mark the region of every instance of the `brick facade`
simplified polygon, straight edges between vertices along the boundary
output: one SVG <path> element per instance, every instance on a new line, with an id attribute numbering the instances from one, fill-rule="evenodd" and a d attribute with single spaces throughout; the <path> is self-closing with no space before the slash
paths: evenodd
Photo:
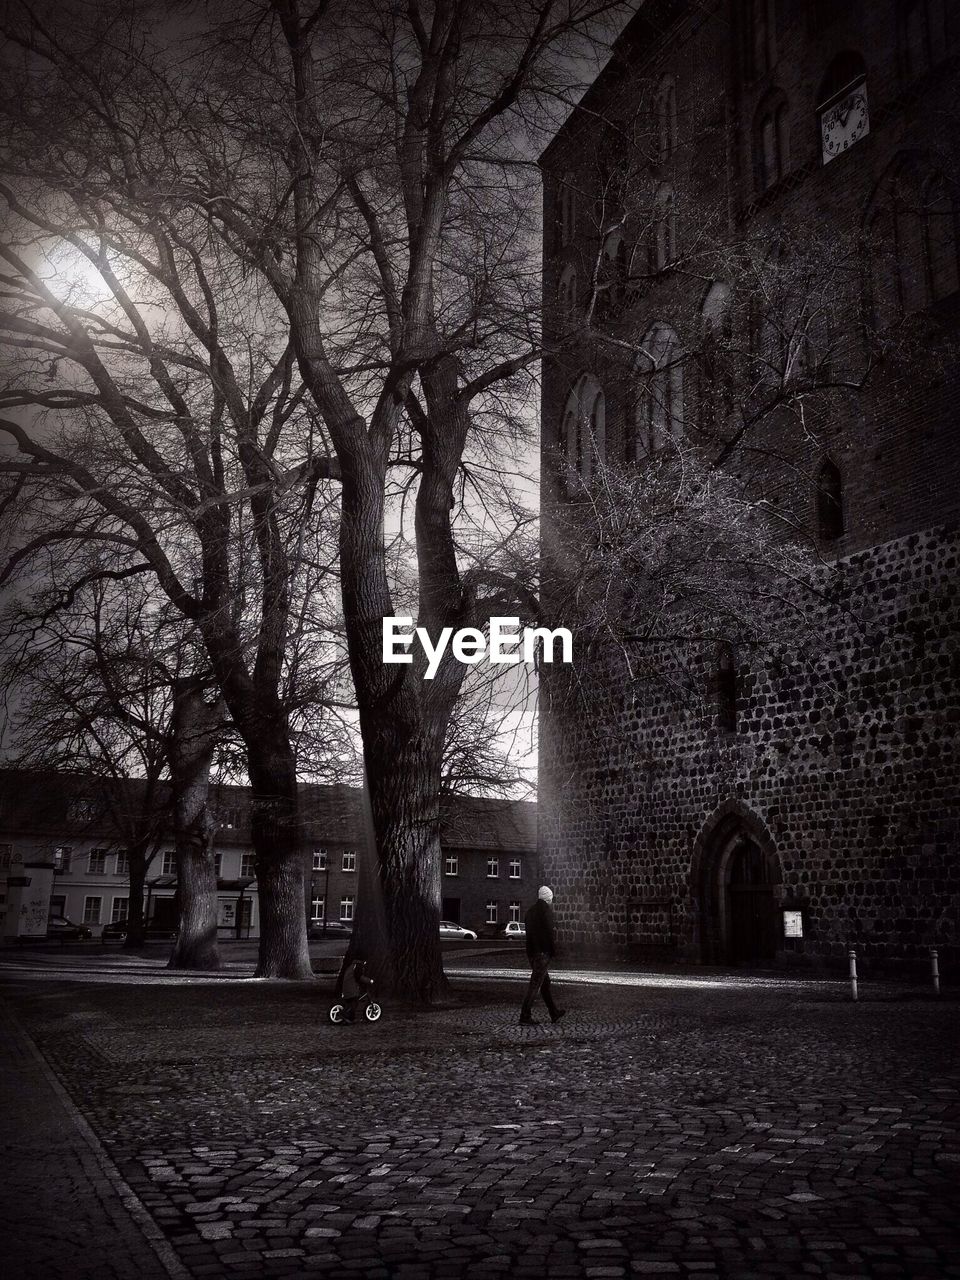
<path id="1" fill-rule="evenodd" d="M 776 446 L 762 482 L 816 537 L 818 474 L 828 460 L 842 483 L 843 528 L 821 552 L 839 570 L 843 591 L 816 618 L 821 643 L 808 659 L 770 666 L 737 653 L 735 727 L 723 721 L 713 649 L 686 657 L 701 679 L 701 697 L 686 707 L 669 704 L 651 684 L 625 688 L 601 654 L 581 659 L 577 681 L 595 710 L 594 732 L 585 732 L 563 693 L 567 672 L 546 671 L 541 742 L 540 849 L 546 879 L 557 887 L 557 917 L 567 939 L 608 951 L 714 962 L 823 961 L 841 957 L 850 942 L 878 961 L 912 960 L 932 945 L 956 952 L 960 897 L 960 647 L 957 522 L 960 510 L 956 341 L 960 294 L 926 239 L 911 309 L 908 252 L 896 242 L 903 340 L 899 352 L 875 364 L 863 392 L 823 402 L 799 431 L 795 415 L 772 415 L 760 442 Z M 569 392 L 586 373 L 606 397 L 603 448 L 608 462 L 624 459 L 632 424 L 629 346 L 659 321 L 681 334 L 707 291 L 702 268 L 665 270 L 627 296 L 615 314 L 578 314 L 570 339 L 569 280 L 588 281 L 609 232 L 597 190 L 605 172 L 596 159 L 648 113 L 655 136 L 661 94 L 674 95 L 680 140 L 649 161 L 647 178 L 672 190 L 680 257 L 696 243 L 698 222 L 722 225 L 728 244 L 815 228 L 846 236 L 864 230 L 907 164 L 957 197 L 958 22 L 949 5 L 757 3 L 647 3 L 624 34 L 614 58 L 543 157 L 545 195 L 544 324 L 557 349 L 545 364 L 543 398 L 543 518 L 547 538 L 556 502 L 568 501 L 557 465 Z M 833 67 L 867 87 L 870 130 L 835 159 L 823 164 L 817 105 Z M 765 121 L 782 132 L 781 170 L 768 182 L 757 154 Z M 697 370 L 681 360 L 684 434 L 698 430 Z M 575 227 L 562 207 L 569 186 L 576 190 Z M 955 256 L 956 213 L 948 226 Z"/>

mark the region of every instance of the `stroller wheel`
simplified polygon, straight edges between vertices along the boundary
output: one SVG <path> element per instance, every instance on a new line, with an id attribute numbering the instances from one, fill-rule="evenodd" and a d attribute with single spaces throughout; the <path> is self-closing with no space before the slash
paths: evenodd
<path id="1" fill-rule="evenodd" d="M 329 1018 L 331 1022 L 338 1025 L 343 1023 L 345 1012 L 343 1003 L 334 1003 L 329 1010 Z"/>
<path id="2" fill-rule="evenodd" d="M 376 1002 L 372 1001 L 366 1005 L 364 1012 L 365 1019 L 369 1022 L 375 1022 L 379 1020 L 382 1014 L 382 1007 Z"/>

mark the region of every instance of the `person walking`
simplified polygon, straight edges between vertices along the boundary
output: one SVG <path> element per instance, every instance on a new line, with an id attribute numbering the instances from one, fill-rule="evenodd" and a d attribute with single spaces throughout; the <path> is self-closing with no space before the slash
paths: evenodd
<path id="1" fill-rule="evenodd" d="M 552 997 L 549 975 L 549 964 L 556 954 L 555 927 L 552 907 L 553 891 L 547 886 L 542 886 L 538 891 L 538 900 L 525 914 L 526 949 L 531 965 L 531 974 L 528 988 L 520 1013 L 519 1022 L 523 1025 L 535 1024 L 532 1014 L 532 1005 L 538 994 L 542 996 L 553 1023 L 558 1022 L 566 1012 L 557 1006 Z"/>

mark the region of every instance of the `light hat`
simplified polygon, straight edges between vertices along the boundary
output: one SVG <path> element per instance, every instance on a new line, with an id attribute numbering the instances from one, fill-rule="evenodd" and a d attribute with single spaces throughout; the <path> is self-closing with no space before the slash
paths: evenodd
<path id="1" fill-rule="evenodd" d="M 552 903 L 554 895 L 552 889 L 549 887 L 544 885 L 539 888 L 538 893 L 538 899 L 543 901 L 548 904 Z"/>

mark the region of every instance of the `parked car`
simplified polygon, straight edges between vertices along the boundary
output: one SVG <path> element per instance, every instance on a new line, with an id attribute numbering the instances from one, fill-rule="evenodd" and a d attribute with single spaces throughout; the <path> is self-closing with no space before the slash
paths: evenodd
<path id="1" fill-rule="evenodd" d="M 147 924 L 144 929 L 144 940 L 175 940 L 178 933 L 178 926 Z M 128 930 L 128 923 L 125 919 L 115 922 L 111 922 L 104 926 L 101 935 L 102 941 L 118 940 L 122 941 L 126 938 Z"/>
<path id="2" fill-rule="evenodd" d="M 457 924 L 446 921 L 441 921 L 439 928 L 440 938 L 467 940 L 477 940 L 478 936 L 476 932 L 465 928 Z"/>
<path id="3" fill-rule="evenodd" d="M 101 936 L 103 940 L 121 940 L 125 939 L 127 932 L 127 922 L 125 919 L 108 923 L 103 928 Z"/>
<path id="4" fill-rule="evenodd" d="M 321 940 L 325 937 L 330 938 L 337 938 L 348 937 L 352 934 L 353 928 L 352 922 L 344 922 L 336 920 L 328 920 L 325 925 L 319 921 L 311 921 L 308 928 L 308 938 L 312 941 Z"/>
<path id="5" fill-rule="evenodd" d="M 53 917 L 48 920 L 47 929 L 47 937 L 59 939 L 63 941 L 88 939 L 92 937 L 92 930 L 85 925 L 75 923 L 65 917 Z"/>
<path id="6" fill-rule="evenodd" d="M 501 931 L 504 937 L 510 939 L 521 939 L 525 938 L 525 923 L 517 921 L 510 921 L 505 925 Z"/>

